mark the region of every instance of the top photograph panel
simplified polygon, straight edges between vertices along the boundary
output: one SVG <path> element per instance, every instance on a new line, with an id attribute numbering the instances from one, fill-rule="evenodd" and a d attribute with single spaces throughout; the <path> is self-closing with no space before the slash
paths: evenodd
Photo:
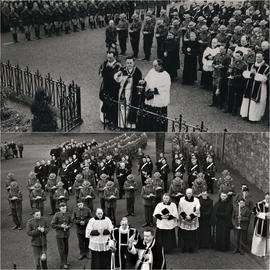
<path id="1" fill-rule="evenodd" d="M 269 1 L 174 1 L 75 0 L 76 1 L 1 1 L 1 132 L 117 132 L 121 131 L 172 132 L 260 132 L 269 130 Z"/>

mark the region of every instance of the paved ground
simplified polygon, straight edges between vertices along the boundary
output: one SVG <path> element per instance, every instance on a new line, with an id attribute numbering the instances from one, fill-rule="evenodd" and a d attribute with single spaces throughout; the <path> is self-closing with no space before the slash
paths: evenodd
<path id="1" fill-rule="evenodd" d="M 8 210 L 7 195 L 4 187 L 5 177 L 9 171 L 13 171 L 17 177 L 20 186 L 23 193 L 23 214 L 24 228 L 26 222 L 30 217 L 30 209 L 28 195 L 26 188 L 26 182 L 29 171 L 33 169 L 35 161 L 40 159 L 49 158 L 49 149 L 55 144 L 70 138 L 70 135 L 56 136 L 47 134 L 39 139 L 37 135 L 21 137 L 22 141 L 26 143 L 23 159 L 17 159 L 2 161 L 1 180 L 1 242 L 2 252 L 1 269 L 11 269 L 13 264 L 16 264 L 18 269 L 28 269 L 33 267 L 32 252 L 30 245 L 30 239 L 26 234 L 24 229 L 21 231 L 11 231 L 12 222 L 11 217 L 7 216 Z M 211 250 L 201 250 L 195 254 L 182 254 L 178 249 L 173 253 L 167 256 L 167 265 L 168 269 L 261 269 L 267 269 L 267 262 L 247 253 L 243 256 L 239 255 L 232 255 L 232 252 L 218 252 Z M 78 253 L 78 246 L 74 227 L 71 232 L 70 243 L 70 252 L 69 259 L 72 269 L 81 269 L 90 267 L 90 261 L 86 260 L 82 261 L 77 261 Z M 49 268 L 58 269 L 59 261 L 55 238 L 55 233 L 52 229 L 48 235 L 48 264 Z M 136 216 L 130 218 L 130 223 L 141 231 L 141 225 L 144 223 L 142 203 L 138 194 L 136 201 L 135 210 Z M 95 138 L 100 141 L 111 138 L 113 134 L 73 135 L 77 141 Z M 149 138 L 147 147 L 144 153 L 149 153 L 154 160 L 155 153 L 154 136 Z M 125 200 L 121 200 L 117 202 L 117 216 L 120 217 L 126 214 L 125 209 Z M 254 186 L 250 184 L 251 190 L 255 201 L 260 200 L 264 194 Z M 232 170 L 232 175 L 237 181 L 236 185 L 238 189 L 241 183 L 247 182 L 241 176 Z M 170 138 L 167 134 L 165 155 L 170 158 L 171 149 Z M 45 214 L 46 218 L 50 219 L 47 214 L 49 213 L 49 202 L 46 200 Z M 69 204 L 73 208 L 75 199 L 72 195 Z M 220 164 L 218 169 L 219 173 L 226 165 Z M 134 161 L 133 170 L 136 176 L 136 165 Z M 12 139 L 17 139 L 19 135 L 12 135 Z M 98 201 L 96 198 L 94 206 L 98 206 Z M 250 228 L 249 238 L 251 238 L 252 233 Z M 216 200 L 217 196 L 213 194 L 213 199 Z M 2 139 L 2 141 L 6 139 L 7 133 Z"/>
<path id="2" fill-rule="evenodd" d="M 22 67 L 29 66 L 32 71 L 38 69 L 44 75 L 49 72 L 56 80 L 61 76 L 63 80 L 70 82 L 73 80 L 82 88 L 82 115 L 84 122 L 75 132 L 84 132 L 101 131 L 103 127 L 99 120 L 99 101 L 98 97 L 100 81 L 98 74 L 98 68 L 105 58 L 105 28 L 100 29 L 83 31 L 69 35 L 63 35 L 59 37 L 44 38 L 38 41 L 26 42 L 22 34 L 19 35 L 20 44 L 12 44 L 11 33 L 1 34 L 2 61 L 10 60 L 12 64 L 18 64 Z M 260 123 L 252 124 L 242 120 L 240 116 L 234 117 L 229 114 L 225 114 L 215 108 L 210 108 L 207 106 L 211 101 L 211 93 L 196 86 L 183 86 L 181 83 L 181 75 L 178 80 L 172 84 L 171 97 L 171 103 L 169 107 L 169 116 L 175 118 L 182 114 L 184 119 L 189 123 L 194 125 L 198 125 L 203 121 L 210 131 L 222 131 L 226 128 L 230 131 L 236 132 L 249 131 L 268 131 L 268 126 L 264 123 Z M 151 67 L 151 62 L 136 61 L 144 76 Z M 152 60 L 156 55 L 156 43 L 152 50 Z M 129 42 L 127 53 L 131 53 L 131 47 Z M 143 51 L 141 46 L 139 57 L 143 57 Z M 181 55 L 181 63 L 183 63 L 183 55 Z"/>

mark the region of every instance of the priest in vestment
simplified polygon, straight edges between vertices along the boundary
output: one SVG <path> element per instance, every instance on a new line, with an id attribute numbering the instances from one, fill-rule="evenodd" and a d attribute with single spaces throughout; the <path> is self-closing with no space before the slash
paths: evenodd
<path id="1" fill-rule="evenodd" d="M 111 247 L 112 251 L 111 265 L 111 269 L 130 269 L 131 267 L 134 263 L 134 256 L 129 252 L 128 251 L 128 243 L 131 239 L 135 242 L 133 243 L 136 244 L 140 241 L 141 241 L 140 236 L 138 232 L 135 228 L 130 227 L 127 217 L 123 217 L 120 223 L 120 227 L 118 227 L 114 228 L 111 234 L 111 239 L 109 242 L 109 246 Z"/>
<path id="2" fill-rule="evenodd" d="M 264 257 L 269 256 L 269 247 L 270 243 L 269 230 L 269 222 L 270 218 L 269 205 L 269 193 L 267 193 L 264 200 L 257 203 L 256 206 L 255 211 L 257 219 L 255 226 L 254 231 L 252 242 L 251 253 L 255 255 L 260 257 Z"/>
<path id="3" fill-rule="evenodd" d="M 178 210 L 179 214 L 179 228 L 180 233 L 181 247 L 183 252 L 193 252 L 197 251 L 198 245 L 198 230 L 199 226 L 200 208 L 200 204 L 199 199 L 193 196 L 193 192 L 191 188 L 186 189 L 186 196 L 182 197 L 179 202 L 179 206 Z"/>
<path id="4" fill-rule="evenodd" d="M 156 241 L 158 241 L 164 248 L 164 253 L 168 253 L 175 248 L 176 248 L 176 241 L 175 228 L 177 227 L 178 213 L 176 204 L 172 202 L 170 202 L 170 198 L 169 194 L 165 193 L 162 199 L 163 201 L 157 204 L 154 211 L 153 215 L 157 220 L 156 227 Z"/>
<path id="5" fill-rule="evenodd" d="M 247 81 L 246 87 L 243 98 L 240 113 L 241 117 L 246 118 L 250 121 L 256 122 L 261 120 L 264 115 L 266 107 L 267 95 L 267 91 L 269 91 L 269 74 L 270 70 L 268 65 L 264 62 L 263 52 L 256 52 L 256 62 L 247 70 L 242 73 L 244 77 Z"/>
<path id="6" fill-rule="evenodd" d="M 132 129 L 136 128 L 137 116 L 138 112 L 135 108 L 130 108 L 129 105 L 136 107 L 139 107 L 141 102 L 142 96 L 138 91 L 137 87 L 142 79 L 142 74 L 139 68 L 135 66 L 135 62 L 133 57 L 126 57 L 126 66 L 119 71 L 113 76 L 116 82 L 120 83 L 120 87 L 118 99 L 119 102 L 118 107 L 118 127 L 123 128 L 132 128 Z"/>

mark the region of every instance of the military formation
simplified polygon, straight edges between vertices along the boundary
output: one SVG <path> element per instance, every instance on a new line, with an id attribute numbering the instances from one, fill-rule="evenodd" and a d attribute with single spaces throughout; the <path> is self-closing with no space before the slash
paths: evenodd
<path id="1" fill-rule="evenodd" d="M 164 233 L 162 214 L 157 214 L 160 208 L 164 204 L 173 208 L 179 205 L 179 209 L 170 220 L 175 219 L 183 220 L 182 204 L 184 199 L 190 198 L 197 198 L 200 205 L 200 215 L 193 218 L 199 218 L 198 236 L 196 231 L 196 242 L 189 240 L 191 247 L 187 248 L 183 228 L 179 225 L 179 238 L 177 244 L 174 238 L 165 243 L 160 236 L 155 235 L 165 249 L 171 250 L 177 246 L 181 248 L 183 252 L 193 252 L 200 248 L 214 248 L 220 251 L 228 251 L 230 247 L 230 239 L 223 238 L 222 234 L 226 235 L 234 227 L 237 238 L 234 253 L 244 254 L 247 249 L 248 239 L 248 232 L 251 216 L 254 210 L 254 204 L 247 185 L 242 183 L 241 191 L 237 192 L 234 181 L 228 170 L 223 170 L 220 177 L 216 177 L 217 167 L 213 147 L 200 137 L 187 134 L 181 137 L 175 137 L 172 142 L 172 162 L 170 166 L 163 152 L 154 163 L 143 151 L 147 143 L 147 138 L 145 134 L 138 135 L 134 134 L 130 135 L 123 134 L 106 142 L 98 143 L 94 140 L 90 142 L 78 142 L 73 139 L 55 147 L 50 150 L 51 160 L 38 162 L 33 171 L 29 173 L 27 184 L 30 206 L 32 210 L 33 218 L 27 222 L 27 232 L 32 238 L 36 268 L 47 269 L 47 255 L 46 236 L 50 227 L 56 230 L 56 237 L 60 260 L 60 266 L 65 269 L 69 269 L 68 256 L 70 229 L 75 223 L 79 246 L 79 259 L 90 258 L 89 251 L 94 243 L 89 244 L 86 227 L 90 219 L 98 212 L 104 213 L 105 220 L 110 220 L 112 226 L 116 226 L 120 220 L 117 214 L 117 201 L 126 198 L 126 216 L 135 216 L 135 201 L 140 197 L 143 203 L 145 222 L 142 226 L 148 228 L 157 227 Z M 22 219 L 22 202 L 23 196 L 14 173 L 8 173 L 6 182 L 9 204 L 14 224 L 13 230 L 22 230 L 24 223 Z M 52 219 L 49 225 L 44 211 L 45 201 L 49 197 Z M 233 225 L 225 230 L 220 224 L 218 212 L 222 215 L 225 210 L 226 222 Z M 209 195 L 217 192 L 220 199 L 213 208 L 213 201 Z M 76 208 L 71 209 L 70 197 L 74 197 Z M 137 162 L 137 172 L 134 172 L 133 162 Z M 174 223 L 173 230 L 177 229 L 178 223 Z M 140 175 L 141 181 L 137 180 L 136 174 Z"/>

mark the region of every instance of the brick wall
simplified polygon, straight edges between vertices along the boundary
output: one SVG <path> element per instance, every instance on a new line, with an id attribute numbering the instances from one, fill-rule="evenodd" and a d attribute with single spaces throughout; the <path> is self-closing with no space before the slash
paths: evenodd
<path id="1" fill-rule="evenodd" d="M 224 152 L 223 161 L 232 168 L 237 170 L 240 174 L 250 182 L 256 185 L 260 189 L 265 192 L 269 191 L 269 133 L 226 133 L 225 136 Z M 218 157 L 222 157 L 223 138 L 223 134 L 206 134 L 198 135 L 213 145 Z"/>

